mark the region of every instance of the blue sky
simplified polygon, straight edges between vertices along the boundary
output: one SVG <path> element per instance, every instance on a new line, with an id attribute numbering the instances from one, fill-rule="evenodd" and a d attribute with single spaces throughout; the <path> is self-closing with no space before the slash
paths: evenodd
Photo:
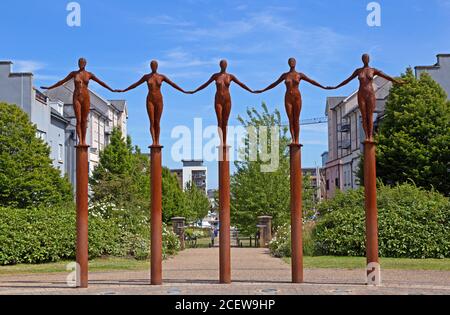
<path id="1" fill-rule="evenodd" d="M 288 70 L 287 60 L 290 56 L 298 59 L 298 70 L 326 85 L 334 85 L 343 80 L 361 65 L 360 56 L 365 52 L 372 54 L 372 65 L 392 75 L 398 75 L 409 66 L 433 64 L 437 53 L 450 53 L 450 0 L 380 0 L 382 15 L 382 27 L 369 27 L 366 22 L 368 0 L 340 0 L 328 1 L 306 0 L 262 1 L 221 1 L 193 0 L 165 1 L 79 0 L 82 11 L 82 25 L 78 28 L 69 28 L 66 23 L 68 1 L 57 0 L 21 1 L 2 0 L 1 39 L 0 60 L 15 60 L 15 71 L 34 71 L 37 86 L 47 85 L 63 77 L 70 71 L 75 70 L 78 57 L 84 56 L 89 60 L 88 69 L 115 88 L 123 88 L 136 81 L 149 70 L 149 60 L 156 59 L 160 61 L 160 71 L 185 88 L 192 89 L 203 83 L 218 70 L 218 61 L 223 58 L 229 59 L 229 71 L 254 89 L 263 88 Z M 216 125 L 213 107 L 214 86 L 194 96 L 183 95 L 166 86 L 164 90 L 165 104 L 161 140 L 167 148 L 163 163 L 172 168 L 180 166 L 170 158 L 172 127 L 178 125 L 193 126 L 194 117 L 202 117 L 204 125 Z M 93 83 L 91 87 L 107 98 L 126 98 L 129 106 L 129 132 L 135 144 L 145 148 L 150 144 L 149 125 L 145 107 L 146 86 L 123 95 L 109 93 Z M 263 100 L 272 108 L 279 108 L 284 115 L 284 85 L 263 95 L 252 95 L 236 87 L 232 87 L 233 105 L 231 124 L 236 124 L 237 114 L 244 114 L 247 106 L 259 106 Z M 357 81 L 348 86 L 338 91 L 323 91 L 305 83 L 301 86 L 304 101 L 302 119 L 324 116 L 326 96 L 347 95 L 357 88 Z M 301 137 L 304 144 L 303 166 L 315 166 L 321 163 L 321 155 L 327 148 L 327 125 L 317 125 L 303 128 Z M 210 163 L 209 188 L 217 186 L 216 165 Z"/>

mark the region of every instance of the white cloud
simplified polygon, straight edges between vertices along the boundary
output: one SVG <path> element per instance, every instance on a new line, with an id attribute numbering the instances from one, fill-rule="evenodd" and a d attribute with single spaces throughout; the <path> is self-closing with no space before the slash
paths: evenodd
<path id="1" fill-rule="evenodd" d="M 14 71 L 17 72 L 26 72 L 33 73 L 37 71 L 41 70 L 45 68 L 45 64 L 37 61 L 27 60 L 15 60 L 14 63 Z"/>
<path id="2" fill-rule="evenodd" d="M 281 11 L 273 9 L 260 12 L 246 14 L 242 19 L 231 21 L 213 21 L 211 25 L 202 27 L 184 28 L 176 30 L 182 35 L 181 38 L 187 41 L 196 42 L 210 41 L 212 46 L 217 46 L 222 47 L 223 51 L 229 51 L 234 50 L 239 53 L 246 50 L 247 46 L 251 47 L 252 54 L 255 50 L 255 42 L 250 40 L 243 45 L 239 40 L 245 40 L 249 35 L 258 36 L 260 43 L 262 38 L 265 42 L 264 49 L 266 51 L 283 48 L 291 50 L 296 52 L 296 54 L 317 59 L 318 54 L 324 61 L 335 60 L 336 51 L 344 47 L 348 47 L 353 40 L 349 37 L 338 33 L 332 29 L 327 27 L 321 27 L 307 28 L 303 27 L 298 23 L 291 23 L 285 14 L 276 14 Z M 221 43 L 227 42 L 225 46 Z"/>
<path id="3" fill-rule="evenodd" d="M 170 15 L 161 15 L 157 16 L 147 17 L 140 20 L 142 23 L 150 25 L 162 25 L 180 27 L 191 26 L 192 24 L 193 23 L 189 22 L 169 16 Z"/>

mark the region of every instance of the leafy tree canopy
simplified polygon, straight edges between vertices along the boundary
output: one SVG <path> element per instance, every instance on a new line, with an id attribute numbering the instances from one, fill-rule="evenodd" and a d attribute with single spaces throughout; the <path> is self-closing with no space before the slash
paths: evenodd
<path id="1" fill-rule="evenodd" d="M 60 171 L 54 168 L 50 156 L 50 148 L 44 141 L 36 137 L 37 128 L 31 123 L 27 114 L 18 106 L 0 103 L 0 206 L 19 208 L 28 208 L 43 205 L 52 205 L 73 200 L 72 188 L 67 178 L 62 178 Z"/>

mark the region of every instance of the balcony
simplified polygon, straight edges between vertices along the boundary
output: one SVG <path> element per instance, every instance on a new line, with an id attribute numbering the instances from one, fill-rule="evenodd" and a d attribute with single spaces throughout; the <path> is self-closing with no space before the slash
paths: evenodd
<path id="1" fill-rule="evenodd" d="M 342 133 L 346 132 L 350 132 L 351 130 L 351 122 L 345 119 L 341 121 L 343 122 L 337 125 L 338 132 L 342 132 Z"/>
<path id="2" fill-rule="evenodd" d="M 341 140 L 343 141 L 338 141 L 338 148 L 343 149 L 350 149 L 351 147 L 351 140 Z"/>

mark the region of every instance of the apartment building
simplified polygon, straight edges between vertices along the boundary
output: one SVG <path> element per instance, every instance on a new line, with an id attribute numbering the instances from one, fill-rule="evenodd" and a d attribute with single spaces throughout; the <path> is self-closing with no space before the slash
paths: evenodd
<path id="1" fill-rule="evenodd" d="M 4 102 L 17 105 L 28 114 L 32 123 L 36 125 L 37 131 L 36 136 L 42 139 L 50 146 L 51 152 L 51 157 L 54 167 L 60 170 L 62 175 L 66 173 L 69 166 L 66 157 L 67 147 L 70 143 L 70 135 L 66 135 L 66 129 L 71 122 L 63 115 L 63 103 L 56 101 L 50 101 L 49 98 L 34 87 L 34 77 L 32 73 L 13 73 L 13 63 L 10 61 L 0 61 L 0 102 Z"/>
<path id="2" fill-rule="evenodd" d="M 326 198 L 333 198 L 337 190 L 344 191 L 361 187 L 357 175 L 361 158 L 363 151 L 363 142 L 365 137 L 362 125 L 361 115 L 359 110 L 357 96 L 357 90 L 348 97 L 328 97 L 326 107 L 326 114 L 328 117 L 328 152 L 323 155 L 325 166 L 325 174 Z M 392 83 L 380 77 L 376 77 L 373 84 L 377 100 L 376 109 L 374 115 L 375 126 L 384 113 L 386 103 Z"/>
<path id="3" fill-rule="evenodd" d="M 183 160 L 183 169 L 177 169 L 171 170 L 172 174 L 176 175 L 182 189 L 185 189 L 189 183 L 193 183 L 200 189 L 205 192 L 205 196 L 208 193 L 207 188 L 207 167 L 203 165 L 203 161 L 199 160 Z"/>
<path id="4" fill-rule="evenodd" d="M 429 66 L 416 66 L 415 69 L 416 73 L 416 77 L 420 77 L 421 74 L 426 72 L 438 83 L 441 85 L 446 92 L 450 101 L 450 54 L 437 54 L 437 63 L 433 65 Z"/>
<path id="5" fill-rule="evenodd" d="M 109 144 L 112 131 L 115 128 L 120 128 L 123 134 L 127 136 L 127 126 L 128 112 L 126 100 L 107 100 L 95 92 L 90 90 L 91 109 L 89 119 L 86 142 L 90 146 L 89 161 L 89 169 L 91 174 L 100 161 L 100 152 Z M 73 96 L 74 86 L 73 79 L 60 87 L 47 91 L 46 94 L 52 102 L 59 102 L 63 104 L 64 117 L 70 121 L 70 127 L 68 130 L 71 134 L 75 133 L 76 120 L 73 107 Z M 75 158 L 74 142 L 68 149 L 69 155 Z M 75 168 L 68 170 L 69 177 L 75 179 Z"/>

